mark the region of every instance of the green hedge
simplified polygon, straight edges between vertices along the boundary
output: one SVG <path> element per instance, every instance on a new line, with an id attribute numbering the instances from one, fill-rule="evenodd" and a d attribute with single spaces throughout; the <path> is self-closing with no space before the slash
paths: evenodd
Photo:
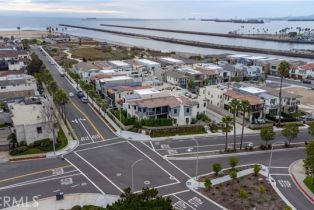
<path id="1" fill-rule="evenodd" d="M 49 139 L 42 139 L 44 140 L 33 141 L 35 142 L 27 146 L 23 144 L 23 146 L 18 147 L 10 151 L 10 155 L 18 155 L 35 154 L 44 153 L 53 151 L 53 145 L 51 140 Z M 62 129 L 59 129 L 57 136 L 56 149 L 57 150 L 64 148 L 68 143 L 68 141 Z"/>
<path id="2" fill-rule="evenodd" d="M 126 126 L 130 125 L 134 125 L 136 122 L 137 121 L 135 117 L 127 117 L 127 112 L 125 110 L 121 110 L 121 117 L 120 114 L 120 110 L 115 110 L 111 109 L 111 113 L 120 121 L 120 117 L 121 118 L 121 122 Z"/>
<path id="3" fill-rule="evenodd" d="M 314 179 L 312 177 L 308 176 L 304 179 L 303 183 L 304 181 L 304 183 L 311 191 L 312 192 L 314 193 Z"/>
<path id="4" fill-rule="evenodd" d="M 166 118 L 158 118 L 156 119 L 145 119 L 141 120 L 141 124 L 144 126 L 154 127 L 167 126 L 171 126 L 172 124 L 172 119 Z"/>
<path id="5" fill-rule="evenodd" d="M 204 127 L 200 125 L 199 126 L 183 127 L 176 127 L 157 129 L 155 130 L 151 130 L 150 135 L 152 137 L 162 137 L 180 135 L 187 135 L 198 134 L 202 134 L 206 133 L 206 131 Z"/>

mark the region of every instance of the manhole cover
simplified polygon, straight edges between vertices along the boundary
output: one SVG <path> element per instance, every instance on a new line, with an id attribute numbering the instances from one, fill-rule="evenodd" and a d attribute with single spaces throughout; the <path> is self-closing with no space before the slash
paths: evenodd
<path id="1" fill-rule="evenodd" d="M 145 186 L 146 185 L 149 185 L 150 183 L 150 181 L 146 180 L 148 181 L 144 181 Z"/>

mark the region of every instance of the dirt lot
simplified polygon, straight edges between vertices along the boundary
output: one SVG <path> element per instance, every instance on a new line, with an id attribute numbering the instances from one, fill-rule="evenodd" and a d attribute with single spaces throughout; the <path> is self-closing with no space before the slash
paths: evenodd
<path id="1" fill-rule="evenodd" d="M 290 92 L 288 93 L 296 94 L 302 96 L 299 100 L 300 100 L 300 106 L 299 106 L 301 110 L 308 112 L 310 112 L 314 113 L 314 90 L 307 89 L 300 87 L 289 87 L 291 88 L 286 88 L 283 90 Z"/>
<path id="2" fill-rule="evenodd" d="M 10 37 L 12 36 L 17 37 L 21 37 L 22 39 L 27 38 L 31 39 L 32 38 L 40 38 L 47 35 L 47 32 L 43 31 L 31 30 L 22 30 L 21 29 L 20 34 L 18 30 L 14 31 L 0 31 L 0 36 L 5 37 Z"/>
<path id="3" fill-rule="evenodd" d="M 223 183 L 213 186 L 213 188 L 206 192 L 204 189 L 198 190 L 203 194 L 225 207 L 232 210 L 251 209 L 255 208 L 261 210 L 284 210 L 287 206 L 281 199 L 274 190 L 270 184 L 268 184 L 265 177 L 261 175 L 256 176 L 252 175 L 248 175 L 243 177 L 242 177 L 235 180 Z M 240 189 L 246 192 L 246 196 L 240 196 Z M 259 190 L 263 187 L 264 191 Z"/>

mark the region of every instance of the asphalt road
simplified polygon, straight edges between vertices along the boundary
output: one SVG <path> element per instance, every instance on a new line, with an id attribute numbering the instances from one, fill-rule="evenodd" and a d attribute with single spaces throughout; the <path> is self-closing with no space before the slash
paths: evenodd
<path id="1" fill-rule="evenodd" d="M 76 97 L 72 97 L 66 108 L 67 118 L 80 142 L 79 147 L 73 152 L 65 156 L 65 160 L 55 159 L 48 159 L 3 163 L 0 168 L 0 196 L 13 196 L 30 198 L 35 195 L 41 198 L 53 196 L 61 190 L 65 193 L 94 192 L 118 195 L 127 187 L 131 187 L 134 192 L 141 190 L 145 186 L 157 188 L 161 195 L 171 197 L 174 207 L 179 210 L 191 209 L 195 210 L 222 209 L 214 203 L 186 187 L 186 181 L 196 175 L 196 159 L 176 160 L 170 160 L 163 158 L 171 150 L 178 153 L 195 152 L 196 148 L 195 142 L 190 139 L 183 139 L 148 142 L 144 143 L 122 139 L 115 135 L 89 104 L 84 104 Z M 297 209 L 307 210 L 313 207 L 305 198 L 291 181 L 288 171 L 289 165 L 296 160 L 304 158 L 304 148 L 294 150 L 274 151 L 271 171 L 281 191 Z M 76 93 L 75 89 L 66 77 L 61 77 L 55 66 L 50 64 L 45 56 L 37 49 L 33 49 L 39 56 L 50 71 L 60 87 L 66 91 Z M 210 151 L 224 148 L 224 136 L 205 138 L 197 138 L 200 151 Z M 238 156 L 240 165 L 260 163 L 268 166 L 269 158 L 269 152 L 259 154 L 255 153 Z M 215 162 L 221 162 L 224 167 L 228 167 L 228 157 L 212 158 L 200 158 L 198 174 L 206 174 L 212 171 L 211 165 Z M 258 135 L 248 135 L 244 137 L 244 142 L 252 142 L 256 145 L 260 145 L 261 141 Z M 302 131 L 296 141 L 304 141 L 310 139 L 306 131 Z M 276 138 L 277 141 L 285 141 L 279 134 Z M 228 142 L 232 143 L 233 139 L 231 135 Z M 131 167 L 134 163 L 133 172 Z"/>

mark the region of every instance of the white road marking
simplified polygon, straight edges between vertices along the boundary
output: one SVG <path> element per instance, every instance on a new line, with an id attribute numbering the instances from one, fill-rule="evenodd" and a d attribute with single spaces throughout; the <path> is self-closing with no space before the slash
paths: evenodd
<path id="1" fill-rule="evenodd" d="M 80 155 L 75 151 L 74 153 L 85 162 L 90 166 L 102 176 L 108 181 L 121 192 L 123 193 L 124 191 L 119 187 L 112 181 L 100 171 L 94 166 Z"/>
<path id="2" fill-rule="evenodd" d="M 151 161 L 156 164 L 156 165 L 170 176 L 171 176 L 175 177 L 173 175 L 166 170 L 156 162 L 150 157 L 145 153 L 138 148 L 134 145 L 128 141 L 129 144 L 142 154 L 146 157 Z M 174 179 L 178 182 L 180 181 L 178 179 Z M 145 145 L 143 142 L 142 143 Z M 149 148 L 147 145 L 146 146 Z"/>
<path id="3" fill-rule="evenodd" d="M 286 180 L 278 180 L 278 182 L 282 188 L 291 188 L 291 185 L 290 181 Z"/>
<path id="4" fill-rule="evenodd" d="M 122 139 L 119 137 L 113 137 L 115 138 L 106 139 L 101 141 L 93 142 L 84 143 L 79 145 L 80 146 L 88 145 L 93 144 L 97 144 L 97 143 L 109 141 L 113 140 Z"/>
<path id="5" fill-rule="evenodd" d="M 60 191 L 62 190 L 58 189 L 53 191 L 51 191 L 55 193 Z"/>
<path id="6" fill-rule="evenodd" d="M 92 185 L 104 195 L 105 193 L 100 189 L 101 188 L 97 186 L 88 176 L 84 173 L 76 166 L 70 161 L 66 158 L 64 159 L 69 163 L 81 173 Z"/>
<path id="7" fill-rule="evenodd" d="M 68 185 L 73 184 L 73 180 L 70 176 L 69 178 L 65 178 L 60 180 L 60 184 L 63 185 Z"/>
<path id="8" fill-rule="evenodd" d="M 94 141 L 91 136 L 90 134 L 84 125 L 81 121 L 80 119 L 79 121 L 80 123 L 87 134 L 93 143 Z"/>
<path id="9" fill-rule="evenodd" d="M 76 152 L 79 152 L 88 150 L 95 149 L 103 147 L 110 146 L 123 143 L 126 143 L 128 141 L 119 141 L 121 142 L 117 142 L 109 144 L 102 145 L 88 148 L 83 149 L 79 150 L 76 150 Z"/>
<path id="10" fill-rule="evenodd" d="M 198 210 L 186 202 L 184 201 L 176 195 L 172 195 L 179 200 L 183 201 L 185 204 L 194 210 Z M 185 208 L 184 207 L 184 209 L 185 209 Z"/>
<path id="11" fill-rule="evenodd" d="M 155 148 L 151 140 L 150 142 L 151 146 L 154 151 L 155 151 Z"/>
<path id="12" fill-rule="evenodd" d="M 179 149 L 183 149 L 192 150 L 197 147 L 197 146 L 192 146 L 176 147 L 170 147 L 170 145 L 169 144 L 161 144 L 164 145 L 165 148 L 164 148 L 161 146 L 161 149 L 156 149 L 156 151 L 160 151 L 169 149 L 169 148 L 179 150 Z M 226 144 L 208 144 L 206 145 L 202 145 L 198 146 L 199 147 L 197 148 L 208 147 L 223 146 Z M 248 142 L 243 142 L 243 144 L 250 143 Z M 238 145 L 241 143 L 235 143 Z M 166 145 L 168 145 L 168 147 L 168 149 L 167 146 L 165 146 Z M 189 150 L 188 152 L 190 152 Z"/>
<path id="13" fill-rule="evenodd" d="M 290 176 L 290 174 L 284 174 L 276 173 L 278 174 L 274 173 L 269 174 L 275 176 Z"/>
<path id="14" fill-rule="evenodd" d="M 63 178 L 71 177 L 79 175 L 82 175 L 79 173 L 75 174 L 74 174 L 61 177 L 57 177 L 49 179 L 42 180 L 29 182 L 21 183 L 19 183 L 3 187 L 0 188 L 0 190 L 2 190 L 18 187 L 34 184 L 45 182 L 56 180 Z"/>
<path id="15" fill-rule="evenodd" d="M 149 148 L 150 149 L 154 152 L 156 153 L 154 154 L 156 154 L 165 160 L 174 167 L 182 173 L 189 178 L 191 178 L 191 176 L 189 175 L 181 169 L 167 159 L 166 159 L 161 155 L 157 152 L 153 150 L 148 146 L 142 142 L 142 144 Z"/>
<path id="16" fill-rule="evenodd" d="M 203 204 L 203 202 L 200 198 L 196 197 L 194 197 L 188 200 L 188 202 L 192 205 L 197 208 L 199 206 Z"/>
<path id="17" fill-rule="evenodd" d="M 180 191 L 173 193 L 164 195 L 161 197 L 168 197 L 172 195 L 175 195 L 187 192 L 191 191 L 188 189 Z"/>

